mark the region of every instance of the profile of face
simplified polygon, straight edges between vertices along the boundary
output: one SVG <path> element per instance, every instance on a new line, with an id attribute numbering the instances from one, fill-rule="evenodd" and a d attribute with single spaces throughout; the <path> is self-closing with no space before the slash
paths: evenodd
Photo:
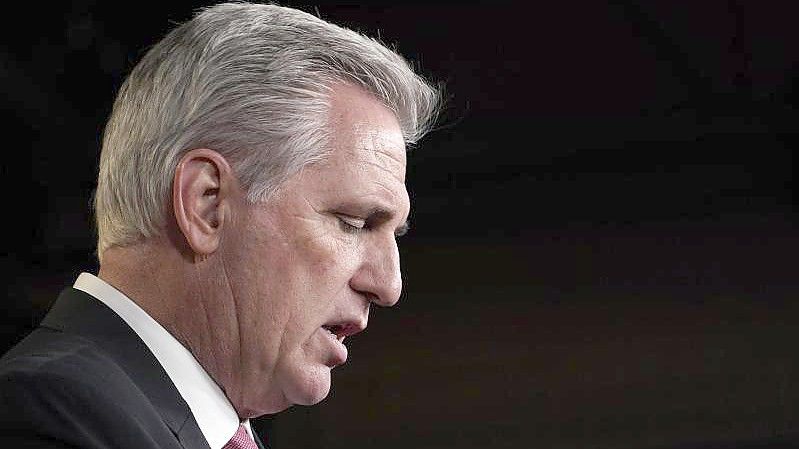
<path id="1" fill-rule="evenodd" d="M 327 397 L 331 384 L 331 370 L 348 359 L 344 339 L 366 328 L 371 303 L 389 307 L 398 301 L 402 285 L 396 236 L 405 226 L 410 206 L 405 183 L 406 158 L 404 141 L 396 116 L 375 98 L 358 88 L 340 84 L 333 90 L 329 124 L 332 132 L 332 154 L 324 161 L 309 165 L 284 183 L 279 192 L 264 202 L 251 204 L 239 200 L 231 210 L 231 221 L 218 248 L 227 295 L 219 301 L 231 301 L 230 313 L 234 313 L 237 329 L 230 330 L 232 353 L 238 354 L 226 390 L 241 416 L 256 416 L 266 413 L 275 413 L 294 404 L 311 405 Z"/>

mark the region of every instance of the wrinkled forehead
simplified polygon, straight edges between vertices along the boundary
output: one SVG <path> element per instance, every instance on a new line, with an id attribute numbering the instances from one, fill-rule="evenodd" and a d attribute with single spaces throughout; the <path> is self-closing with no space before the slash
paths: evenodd
<path id="1" fill-rule="evenodd" d="M 393 176 L 398 177 L 404 182 L 407 160 L 405 144 L 401 134 L 390 128 L 375 126 L 371 124 L 356 124 L 353 128 L 354 140 L 350 145 L 346 145 L 338 149 L 348 152 L 347 159 L 354 164 L 364 166 L 370 166 Z"/>
<path id="2" fill-rule="evenodd" d="M 403 137 L 397 127 L 392 127 L 390 122 L 377 123 L 373 121 L 360 121 L 358 122 L 341 122 L 336 126 L 332 127 L 331 150 L 325 159 L 306 167 L 303 179 L 318 189 L 341 192 L 348 191 L 358 195 L 374 195 L 380 192 L 380 196 L 402 201 L 401 197 L 408 195 L 405 188 L 406 164 L 406 151 Z"/>
<path id="3" fill-rule="evenodd" d="M 331 135 L 332 156 L 334 163 L 345 164 L 352 168 L 366 169 L 371 167 L 404 182 L 406 162 L 406 151 L 404 139 L 396 115 L 371 94 L 357 87 L 346 85 L 338 85 L 332 90 L 328 124 Z"/>

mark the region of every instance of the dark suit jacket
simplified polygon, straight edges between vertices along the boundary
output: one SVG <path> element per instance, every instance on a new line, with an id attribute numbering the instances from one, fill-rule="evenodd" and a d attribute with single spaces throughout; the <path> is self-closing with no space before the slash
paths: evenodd
<path id="1" fill-rule="evenodd" d="M 187 405 L 164 370 L 143 342 L 119 316 L 95 298 L 79 290 L 69 288 L 64 290 L 38 328 L 0 359 L 0 448 L 128 448 L 208 449 L 208 445 Z"/>

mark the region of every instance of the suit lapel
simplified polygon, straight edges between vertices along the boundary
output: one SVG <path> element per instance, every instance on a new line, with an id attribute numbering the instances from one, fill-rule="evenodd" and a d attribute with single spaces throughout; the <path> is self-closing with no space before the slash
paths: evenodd
<path id="1" fill-rule="evenodd" d="M 255 441 L 257 445 L 260 449 L 268 449 L 254 430 L 254 428 L 252 433 Z"/>
<path id="2" fill-rule="evenodd" d="M 158 361 L 136 333 L 113 311 L 91 295 L 73 288 L 67 288 L 61 294 L 40 326 L 80 335 L 94 342 L 106 351 L 128 374 L 159 411 L 163 419 L 185 448 L 202 448 L 210 449 L 186 403 Z"/>
<path id="3" fill-rule="evenodd" d="M 181 444 L 185 448 L 190 449 L 199 448 L 210 449 L 206 439 L 193 417 L 192 413 L 188 413 L 186 420 L 182 426 L 177 430 L 176 435 Z"/>

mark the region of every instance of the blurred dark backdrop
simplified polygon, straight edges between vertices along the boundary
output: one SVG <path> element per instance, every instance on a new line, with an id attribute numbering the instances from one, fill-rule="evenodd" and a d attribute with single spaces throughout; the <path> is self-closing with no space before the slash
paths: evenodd
<path id="1" fill-rule="evenodd" d="M 368 331 L 350 342 L 351 362 L 335 371 L 331 397 L 316 407 L 292 409 L 263 423 L 275 448 L 682 448 L 779 448 L 799 446 L 799 327 L 796 210 L 793 204 L 792 151 L 798 140 L 799 30 L 791 3 L 707 0 L 700 2 L 365 2 L 361 4 L 286 2 L 393 43 L 430 78 L 445 82 L 449 101 L 441 127 L 410 154 L 409 182 L 414 204 L 412 233 L 402 240 L 405 296 L 395 309 L 375 311 Z M 37 323 L 59 290 L 83 270 L 96 270 L 89 200 L 95 185 L 100 134 L 118 86 L 145 50 L 204 1 L 119 2 L 83 1 L 51 3 L 27 2 L 6 10 L 0 49 L 0 104 L 4 134 L 2 166 L 5 241 L 0 268 L 7 278 L 0 350 L 9 347 Z"/>

